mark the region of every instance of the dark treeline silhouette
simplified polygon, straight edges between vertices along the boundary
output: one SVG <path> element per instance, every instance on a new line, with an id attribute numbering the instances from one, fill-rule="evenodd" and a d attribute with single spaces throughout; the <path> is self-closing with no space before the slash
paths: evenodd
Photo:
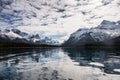
<path id="1" fill-rule="evenodd" d="M 35 44 L 23 43 L 10 42 L 0 42 L 0 47 L 3 48 L 7 48 L 20 47 L 24 48 L 27 47 L 56 47 L 58 46 L 52 45 L 40 44 Z"/>

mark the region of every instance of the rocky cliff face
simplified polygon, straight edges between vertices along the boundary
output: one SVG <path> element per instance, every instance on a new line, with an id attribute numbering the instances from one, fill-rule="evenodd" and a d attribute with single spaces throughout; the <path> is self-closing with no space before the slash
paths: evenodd
<path id="1" fill-rule="evenodd" d="M 20 43 L 24 43 L 38 45 L 42 44 L 51 45 L 57 45 L 60 43 L 58 42 L 53 40 L 47 37 L 41 39 L 41 38 L 38 34 L 32 35 L 25 32 L 23 32 L 17 29 L 3 29 L 1 30 L 0 31 L 0 42 L 7 42 L 7 43 L 11 42 Z"/>
<path id="2" fill-rule="evenodd" d="M 114 41 L 115 42 L 119 43 L 120 41 L 119 42 L 120 30 L 120 21 L 114 22 L 112 22 L 104 20 L 102 23 L 95 28 L 87 29 L 80 29 L 72 34 L 71 34 L 70 38 L 62 45 L 69 46 L 83 46 L 89 44 L 99 45 L 100 44 L 105 45 L 103 44 L 108 45 L 112 45 L 112 42 L 114 45 Z"/>
<path id="3" fill-rule="evenodd" d="M 112 20 L 114 21 L 119 20 L 120 12 L 120 1 L 118 0 L 0 0 L 0 28 L 6 27 L 9 28 L 13 27 L 25 32 L 29 32 L 33 33 L 36 32 L 41 35 L 54 38 L 54 40 L 58 40 L 57 39 L 62 42 L 63 41 L 67 39 L 69 35 L 70 34 L 76 30 L 80 26 L 82 27 L 87 26 L 89 27 L 98 25 L 101 21 L 105 19 L 108 20 Z"/>

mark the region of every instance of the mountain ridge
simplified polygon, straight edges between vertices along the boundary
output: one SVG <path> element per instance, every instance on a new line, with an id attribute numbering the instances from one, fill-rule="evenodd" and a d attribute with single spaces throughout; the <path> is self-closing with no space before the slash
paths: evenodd
<path id="1" fill-rule="evenodd" d="M 52 39 L 47 37 L 43 38 L 41 38 L 39 34 L 37 34 L 31 35 L 25 32 L 23 32 L 17 29 L 4 29 L 0 30 L 0 39 L 1 45 L 5 44 L 6 46 L 6 43 L 13 44 L 11 43 L 16 44 L 18 43 L 19 45 L 20 43 L 23 44 L 27 45 L 25 44 L 31 45 L 35 45 L 33 46 L 38 45 L 51 45 L 56 46 L 54 45 L 59 45 L 59 42 L 57 41 L 52 40 Z"/>
<path id="2" fill-rule="evenodd" d="M 65 46 L 84 46 L 88 45 L 91 46 L 89 45 L 93 46 L 98 45 L 103 46 L 105 45 L 110 46 L 118 44 L 120 47 L 120 40 L 119 42 L 120 34 L 120 21 L 114 22 L 109 21 L 105 20 L 104 19 L 102 23 L 101 21 L 101 24 L 94 28 L 86 29 L 80 29 L 75 32 L 72 34 L 71 35 L 69 39 L 62 45 Z"/>

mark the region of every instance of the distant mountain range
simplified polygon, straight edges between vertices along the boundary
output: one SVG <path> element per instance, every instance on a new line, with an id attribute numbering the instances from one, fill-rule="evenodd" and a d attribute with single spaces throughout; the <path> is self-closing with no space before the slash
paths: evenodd
<path id="1" fill-rule="evenodd" d="M 79 28 L 79 27 L 84 28 L 84 26 L 89 27 L 95 26 L 99 24 L 102 20 L 106 19 L 107 20 L 112 20 L 114 21 L 119 20 L 120 12 L 120 0 L 0 0 L 0 28 L 6 27 L 9 28 L 13 28 L 13 27 L 25 32 L 33 33 L 35 32 L 43 36 L 51 37 L 51 38 L 55 40 L 59 40 L 61 43 L 65 40 L 68 39 L 69 34 L 73 33 L 73 32 Z"/>
<path id="2" fill-rule="evenodd" d="M 120 1 L 118 0 L 0 0 L 0 46 L 9 46 L 13 46 L 13 44 L 19 46 L 35 45 L 58 45 L 68 38 L 69 34 L 80 27 L 84 29 L 81 29 L 80 29 L 72 34 L 71 35 L 69 39 L 62 45 L 64 46 L 74 46 L 95 45 L 112 45 L 116 43 L 119 45 L 120 27 L 120 21 L 115 22 L 107 21 L 105 20 L 112 20 L 114 21 L 119 20 L 120 13 L 119 8 L 120 10 Z M 103 20 L 104 20 L 98 27 L 94 28 L 88 29 L 89 28 L 90 27 L 95 25 L 102 21 Z M 89 26 L 87 28 L 83 28 L 85 27 Z M 57 40 L 59 41 L 54 41 Z"/>
<path id="3" fill-rule="evenodd" d="M 68 40 L 64 42 L 61 46 L 73 47 L 88 46 L 88 47 L 93 46 L 103 46 L 107 47 L 116 46 L 120 46 L 120 21 L 114 22 L 109 21 L 105 20 L 101 23 L 101 24 L 94 28 L 89 28 L 91 29 L 86 28 L 80 29 L 75 32 L 72 34 L 71 35 Z M 17 47 L 15 46 L 20 47 L 30 47 L 43 46 L 47 47 L 46 46 L 52 47 L 53 46 L 60 46 L 60 43 L 57 41 L 55 41 L 47 37 L 43 38 L 39 37 L 41 36 L 37 34 L 32 35 L 25 32 L 23 32 L 17 29 L 1 29 L 0 32 L 0 47 L 4 47 L 5 45 L 5 47 L 9 46 L 14 47 L 12 46 Z"/>
<path id="4" fill-rule="evenodd" d="M 11 48 L 14 43 L 15 45 L 20 44 L 18 46 L 22 45 L 20 46 L 24 45 L 25 47 L 27 44 L 32 46 L 33 45 L 51 45 L 56 46 L 54 45 L 59 45 L 59 42 L 57 41 L 55 41 L 47 37 L 46 37 L 42 39 L 38 34 L 32 35 L 29 34 L 25 32 L 23 32 L 17 29 L 1 29 L 0 32 L 0 44 L 1 42 L 0 46 L 7 46 L 8 43 L 10 47 L 11 45 Z"/>
<path id="5" fill-rule="evenodd" d="M 71 47 L 76 46 L 76 47 L 81 46 L 120 46 L 120 21 L 114 22 L 109 21 L 105 20 L 101 22 L 101 24 L 94 28 L 87 29 L 87 28 L 80 29 L 75 32 L 72 34 L 71 35 L 69 39 L 62 45 L 64 46 L 73 46 Z"/>

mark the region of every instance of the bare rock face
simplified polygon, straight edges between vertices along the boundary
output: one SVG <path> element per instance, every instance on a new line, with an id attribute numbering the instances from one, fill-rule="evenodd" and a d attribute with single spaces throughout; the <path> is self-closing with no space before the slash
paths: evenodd
<path id="1" fill-rule="evenodd" d="M 10 42 L 20 43 L 24 43 L 38 45 L 42 44 L 49 45 L 56 45 L 60 43 L 56 43 L 58 42 L 51 39 L 44 37 L 46 38 L 41 39 L 40 35 L 38 34 L 36 34 L 32 35 L 25 32 L 23 32 L 17 29 L 2 29 L 0 32 L 0 42 L 5 42 L 9 43 Z"/>
<path id="2" fill-rule="evenodd" d="M 120 34 L 120 23 L 119 23 L 120 21 L 114 22 L 112 22 L 104 20 L 100 25 L 97 26 L 99 27 L 88 29 L 80 29 L 72 34 L 71 34 L 70 38 L 62 45 L 69 46 L 83 46 L 89 44 L 93 44 L 98 45 L 100 43 L 104 44 L 102 45 L 106 44 L 108 45 L 112 43 L 117 42 L 117 43 L 120 42 L 119 38 Z"/>

